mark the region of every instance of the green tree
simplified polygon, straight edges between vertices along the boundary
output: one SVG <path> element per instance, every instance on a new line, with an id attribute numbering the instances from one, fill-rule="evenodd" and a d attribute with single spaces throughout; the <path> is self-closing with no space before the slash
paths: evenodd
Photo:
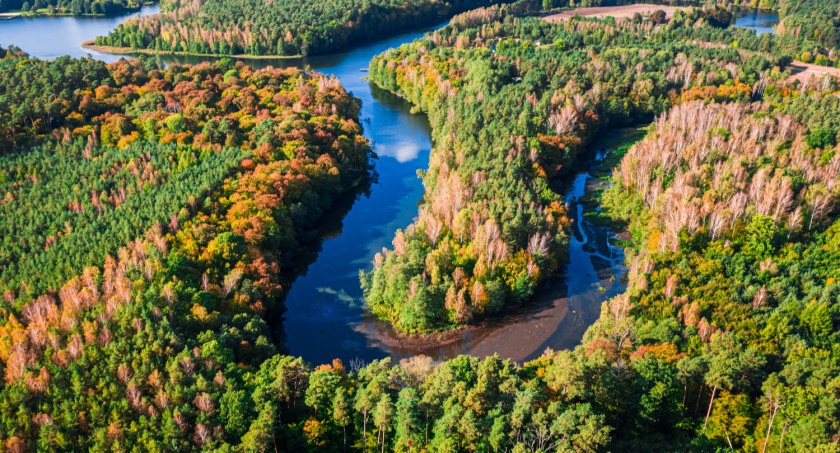
<path id="1" fill-rule="evenodd" d="M 347 442 L 347 426 L 351 424 L 352 419 L 351 417 L 352 413 L 346 390 L 344 387 L 338 387 L 333 398 L 332 418 L 336 424 L 342 428 L 343 434 L 343 449 L 346 450 Z"/>
<path id="2" fill-rule="evenodd" d="M 384 393 L 377 403 L 373 415 L 373 421 L 378 431 L 378 441 L 381 445 L 381 451 L 384 452 L 386 443 L 386 436 L 388 431 L 389 431 L 394 414 L 393 406 L 390 397 L 387 393 Z"/>
<path id="3" fill-rule="evenodd" d="M 422 441 L 420 431 L 421 419 L 420 421 L 419 398 L 418 391 L 411 387 L 400 390 L 395 409 L 394 426 L 395 430 L 394 451 L 411 451 L 420 445 Z"/>
<path id="4" fill-rule="evenodd" d="M 341 377 L 337 375 L 331 370 L 322 370 L 314 372 L 309 375 L 309 383 L 306 390 L 305 397 L 305 403 L 309 406 L 315 409 L 316 417 L 322 420 L 328 418 L 332 409 L 331 403 L 333 402 L 337 389 L 340 385 Z"/>
<path id="5" fill-rule="evenodd" d="M 561 413 L 554 423 L 553 429 L 558 435 L 557 450 L 564 451 L 596 452 L 606 446 L 610 439 L 610 427 L 606 425 L 603 416 L 594 412 L 589 404 L 580 404 L 567 409 Z"/>
<path id="6" fill-rule="evenodd" d="M 708 370 L 705 376 L 706 384 L 713 389 L 704 423 L 703 432 L 706 430 L 718 389 L 730 391 L 750 382 L 749 378 L 753 376 L 764 363 L 764 358 L 753 348 L 745 348 L 743 341 L 733 333 L 723 333 L 713 335 L 710 343 L 705 346 L 703 353 L 708 363 Z"/>
<path id="7" fill-rule="evenodd" d="M 251 424 L 247 432 L 242 439 L 242 446 L 245 451 L 253 451 L 262 453 L 268 451 L 277 451 L 277 447 L 275 435 L 275 427 L 276 409 L 270 404 L 265 404 L 259 412 L 257 417 Z"/>
<path id="8" fill-rule="evenodd" d="M 220 414 L 226 433 L 232 442 L 236 442 L 244 436 L 249 430 L 249 423 L 253 418 L 253 411 L 250 399 L 244 390 L 228 390 L 220 397 Z"/>
<path id="9" fill-rule="evenodd" d="M 754 419 L 752 412 L 752 406 L 747 396 L 743 394 L 735 395 L 722 390 L 709 420 L 707 435 L 713 439 L 725 440 L 731 450 L 740 449 L 752 431 L 752 423 Z"/>

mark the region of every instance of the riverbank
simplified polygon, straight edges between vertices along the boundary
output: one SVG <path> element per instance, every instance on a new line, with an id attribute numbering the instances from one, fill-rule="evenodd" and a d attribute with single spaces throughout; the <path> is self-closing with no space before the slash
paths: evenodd
<path id="1" fill-rule="evenodd" d="M 161 6 L 145 4 L 140 8 L 118 14 L 103 16 L 36 16 L 22 15 L 10 20 L 0 20 L 0 45 L 6 47 L 14 45 L 30 55 L 42 59 L 52 59 L 64 56 L 83 58 L 89 56 L 107 62 L 116 61 L 123 57 L 102 53 L 82 47 L 81 43 L 110 32 L 125 20 L 159 12 Z"/>
<path id="2" fill-rule="evenodd" d="M 205 58 L 226 58 L 249 59 L 259 60 L 296 59 L 303 58 L 303 55 L 265 55 L 239 54 L 225 55 L 189 52 L 166 51 L 153 49 L 138 49 L 126 47 L 120 47 L 99 45 L 95 44 L 95 39 L 82 42 L 81 47 L 106 54 L 121 55 L 151 55 L 174 56 L 196 57 Z"/>

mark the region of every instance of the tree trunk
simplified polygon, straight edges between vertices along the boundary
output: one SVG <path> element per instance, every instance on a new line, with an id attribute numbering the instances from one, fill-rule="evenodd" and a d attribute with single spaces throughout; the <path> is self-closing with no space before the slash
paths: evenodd
<path id="1" fill-rule="evenodd" d="M 779 448 L 779 452 L 781 453 L 783 450 L 783 444 L 784 438 L 787 428 L 787 421 L 783 427 L 782 432 L 780 437 Z"/>
<path id="2" fill-rule="evenodd" d="M 701 386 L 698 392 L 698 396 L 696 400 L 695 408 L 694 413 L 696 416 L 698 409 L 699 411 L 699 405 L 703 391 L 704 387 L 704 383 L 701 383 Z"/>
<path id="3" fill-rule="evenodd" d="M 769 441 L 769 437 L 770 437 L 774 420 L 778 407 L 774 405 L 772 414 L 771 415 L 768 423 L 768 427 L 765 440 L 762 447 L 761 453 L 765 453 L 767 445 Z"/>
<path id="4" fill-rule="evenodd" d="M 713 389 L 713 390 L 708 408 L 704 423 L 703 432 L 704 433 L 705 433 L 708 421 L 713 405 L 717 389 L 717 388 L 716 384 Z"/>
<path id="5" fill-rule="evenodd" d="M 430 412 L 426 411 L 426 415 L 425 420 L 426 418 L 425 425 L 425 443 L 428 444 L 428 427 L 429 413 Z"/>
<path id="6" fill-rule="evenodd" d="M 364 450 L 367 451 L 366 430 L 367 410 L 366 407 L 363 411 L 363 438 Z"/>

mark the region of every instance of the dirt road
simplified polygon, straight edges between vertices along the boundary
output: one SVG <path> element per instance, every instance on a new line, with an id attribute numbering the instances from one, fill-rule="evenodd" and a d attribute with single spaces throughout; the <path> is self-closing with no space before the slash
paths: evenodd
<path id="1" fill-rule="evenodd" d="M 544 19 L 553 22 L 558 22 L 565 21 L 575 16 L 602 18 L 611 16 L 618 20 L 631 18 L 637 13 L 643 15 L 648 15 L 657 10 L 661 10 L 666 13 L 666 17 L 670 19 L 679 8 L 669 6 L 650 4 L 636 4 L 632 5 L 582 8 L 562 12 L 544 17 Z"/>

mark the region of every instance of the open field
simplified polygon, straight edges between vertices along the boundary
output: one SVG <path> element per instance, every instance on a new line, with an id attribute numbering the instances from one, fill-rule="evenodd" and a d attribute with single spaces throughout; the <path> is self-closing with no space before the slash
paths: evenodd
<path id="1" fill-rule="evenodd" d="M 820 79 L 826 74 L 828 74 L 834 77 L 840 77 L 840 68 L 838 68 L 806 63 L 799 61 L 794 61 L 790 66 L 792 73 L 788 80 L 790 82 L 797 80 L 804 83 L 813 77 Z"/>
<path id="2" fill-rule="evenodd" d="M 636 4 L 631 5 L 581 8 L 565 11 L 547 16 L 544 19 L 552 22 L 565 21 L 575 16 L 602 18 L 611 16 L 618 20 L 632 17 L 637 13 L 644 15 L 648 15 L 657 10 L 661 10 L 666 13 L 666 17 L 670 19 L 679 8 L 669 6 L 650 4 Z"/>

